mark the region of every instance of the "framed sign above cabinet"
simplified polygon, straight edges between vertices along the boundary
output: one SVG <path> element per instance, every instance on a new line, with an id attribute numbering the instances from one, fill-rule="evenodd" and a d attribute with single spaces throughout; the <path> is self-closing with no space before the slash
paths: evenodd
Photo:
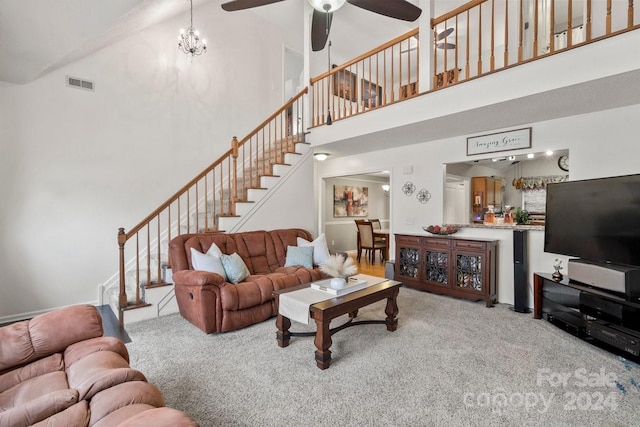
<path id="1" fill-rule="evenodd" d="M 497 152 L 521 149 L 527 148 L 531 148 L 531 140 L 532 128 L 525 128 L 515 130 L 478 136 L 471 137 L 467 138 L 467 155 L 476 155 Z"/>

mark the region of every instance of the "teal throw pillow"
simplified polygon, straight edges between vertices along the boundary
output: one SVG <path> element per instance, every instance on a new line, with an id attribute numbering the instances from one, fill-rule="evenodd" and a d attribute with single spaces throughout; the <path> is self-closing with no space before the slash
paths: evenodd
<path id="1" fill-rule="evenodd" d="M 240 282 L 250 275 L 250 272 L 246 265 L 242 259 L 236 252 L 230 255 L 222 254 L 221 259 L 227 278 L 230 283 L 236 284 Z"/>
<path id="2" fill-rule="evenodd" d="M 313 268 L 313 260 L 314 246 L 288 246 L 286 256 L 285 267 L 296 266 L 301 266 L 307 268 Z"/>

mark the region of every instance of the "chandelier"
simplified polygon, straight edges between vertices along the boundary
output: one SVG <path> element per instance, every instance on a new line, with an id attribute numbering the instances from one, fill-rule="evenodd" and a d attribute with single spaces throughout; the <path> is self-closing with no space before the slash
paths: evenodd
<path id="1" fill-rule="evenodd" d="M 193 26 L 193 2 L 190 0 L 191 8 L 191 23 L 187 30 L 181 29 L 180 32 L 178 47 L 186 55 L 191 54 L 192 57 L 206 52 L 206 39 L 200 39 L 199 33 Z"/>

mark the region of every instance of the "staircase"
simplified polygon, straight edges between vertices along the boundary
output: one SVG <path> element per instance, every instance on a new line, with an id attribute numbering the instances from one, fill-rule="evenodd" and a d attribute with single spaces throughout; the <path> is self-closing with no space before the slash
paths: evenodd
<path id="1" fill-rule="evenodd" d="M 121 227 L 118 233 L 119 255 L 119 272 L 101 287 L 102 303 L 108 303 L 118 316 L 121 325 L 178 311 L 171 280 L 171 271 L 168 256 L 168 243 L 175 236 L 188 233 L 235 232 L 248 220 L 302 162 L 312 154 L 303 132 L 303 112 L 304 98 L 307 92 L 305 88 L 243 139 L 232 138 L 230 149 L 137 225 L 127 232 Z M 298 123 L 300 127 L 294 128 L 292 123 Z"/>

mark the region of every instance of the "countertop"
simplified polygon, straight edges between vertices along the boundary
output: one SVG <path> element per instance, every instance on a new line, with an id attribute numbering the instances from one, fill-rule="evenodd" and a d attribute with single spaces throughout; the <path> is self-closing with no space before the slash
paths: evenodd
<path id="1" fill-rule="evenodd" d="M 544 231 L 545 227 L 544 225 L 503 225 L 505 224 L 499 225 L 488 225 L 475 223 L 473 224 L 449 224 L 459 228 L 468 228 L 491 229 L 497 229 L 530 230 L 537 230 Z"/>
<path id="2" fill-rule="evenodd" d="M 467 228 L 472 229 L 489 229 L 512 230 L 523 230 L 544 231 L 545 227 L 542 225 L 495 225 L 473 224 L 446 224 L 449 225 L 453 225 L 459 229 L 463 229 Z M 429 237 L 441 237 L 457 239 L 489 241 L 495 240 L 487 237 L 482 238 L 474 237 L 465 237 L 457 234 L 441 235 L 430 234 L 426 230 L 422 232 L 412 232 L 392 233 L 395 235 L 400 235 L 422 237 L 428 236 Z"/>
<path id="3" fill-rule="evenodd" d="M 440 235 L 435 234 L 431 234 L 425 231 L 426 232 L 420 233 L 407 232 L 405 233 L 394 233 L 395 236 L 400 236 L 423 237 L 427 237 L 440 239 L 463 240 L 471 241 L 488 242 L 494 242 L 498 240 L 496 239 L 484 237 L 465 237 L 454 234 Z"/>

